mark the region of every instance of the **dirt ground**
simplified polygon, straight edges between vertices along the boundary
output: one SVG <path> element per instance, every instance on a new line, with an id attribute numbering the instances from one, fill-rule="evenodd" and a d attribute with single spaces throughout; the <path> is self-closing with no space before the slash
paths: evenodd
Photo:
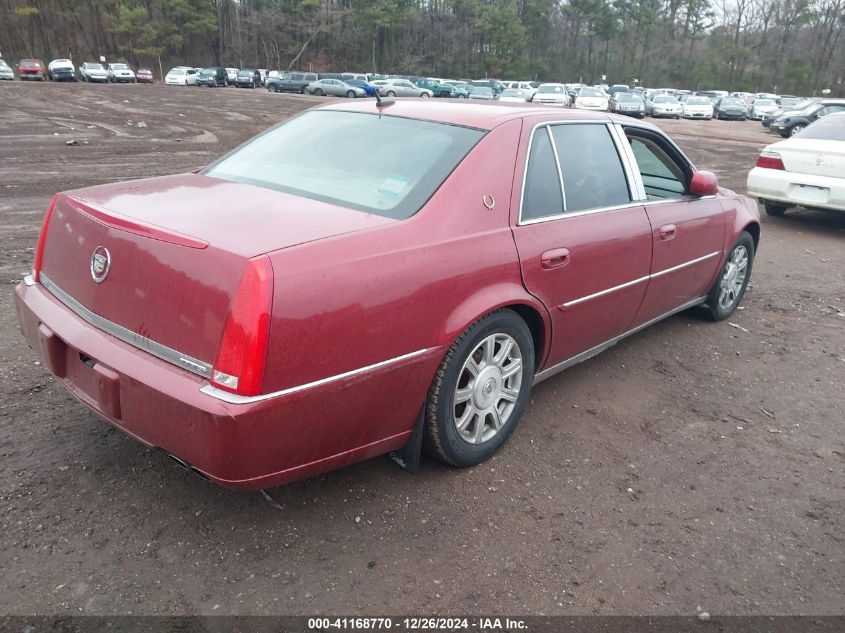
<path id="1" fill-rule="evenodd" d="M 270 491 L 276 506 L 259 493 L 228 492 L 189 474 L 89 413 L 47 375 L 18 332 L 13 305 L 13 287 L 29 269 L 42 215 L 53 192 L 110 181 L 172 173 L 203 165 L 254 134 L 321 99 L 233 89 L 3 83 L 0 87 L 0 280 L 0 614 L 613 614 L 838 614 L 845 604 L 845 446 L 843 439 L 845 364 L 845 216 L 804 211 L 764 220 L 763 237 L 744 307 L 729 323 L 707 323 L 691 312 L 676 316 L 537 386 L 521 426 L 498 457 L 472 470 L 456 470 L 427 459 L 412 477 L 383 457 Z M 756 122 L 661 122 L 699 167 L 716 171 L 722 184 L 741 191 L 759 148 L 775 140 Z"/>

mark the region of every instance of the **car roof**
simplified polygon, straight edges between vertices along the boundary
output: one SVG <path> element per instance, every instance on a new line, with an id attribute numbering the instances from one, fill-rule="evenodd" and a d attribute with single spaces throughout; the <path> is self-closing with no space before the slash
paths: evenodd
<path id="1" fill-rule="evenodd" d="M 618 117 L 606 113 L 577 110 L 568 110 L 555 107 L 544 107 L 536 105 L 523 105 L 519 103 L 481 104 L 463 100 L 444 103 L 439 100 L 433 101 L 429 99 L 403 99 L 395 101 L 391 106 L 380 109 L 381 114 L 450 124 L 489 130 L 509 121 L 526 117 L 547 116 L 561 121 L 570 120 L 606 121 L 611 120 L 630 122 L 627 117 Z M 333 104 L 319 107 L 318 109 L 351 112 L 378 113 L 375 100 L 361 100 L 351 103 Z"/>

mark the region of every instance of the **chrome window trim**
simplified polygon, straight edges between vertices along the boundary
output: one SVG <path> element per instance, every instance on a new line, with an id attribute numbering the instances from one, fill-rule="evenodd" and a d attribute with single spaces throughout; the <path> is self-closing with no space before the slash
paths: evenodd
<path id="1" fill-rule="evenodd" d="M 551 126 L 546 126 L 547 135 L 549 139 L 552 150 L 557 170 L 560 186 L 562 201 L 562 208 L 565 214 L 566 210 L 566 194 L 559 157 L 555 141 L 551 130 Z M 520 215 L 521 213 L 521 207 L 520 209 Z"/>
<path id="2" fill-rule="evenodd" d="M 636 201 L 631 203 L 622 205 L 603 207 L 568 213 L 558 214 L 541 218 L 536 218 L 522 222 L 519 226 L 523 226 L 572 217 L 577 217 L 618 210 L 622 210 L 632 208 L 642 208 L 644 204 L 640 201 Z"/>
<path id="3" fill-rule="evenodd" d="M 713 257 L 721 255 L 723 251 L 716 251 L 706 255 L 690 260 L 669 268 L 626 282 L 622 284 L 599 291 L 567 302 L 556 307 L 559 309 L 565 309 L 579 304 L 611 293 L 673 272 L 704 261 Z"/>
<path id="4" fill-rule="evenodd" d="M 624 339 L 636 333 L 665 318 L 692 307 L 705 303 L 707 297 L 705 296 L 687 302 L 675 308 L 600 344 L 535 374 L 533 386 L 557 374 L 574 365 L 593 357 Z"/>
<path id="5" fill-rule="evenodd" d="M 199 391 L 218 400 L 233 404 L 250 404 L 264 401 L 300 392 L 376 370 L 384 367 L 417 357 L 428 352 L 432 348 L 427 348 L 419 350 L 370 365 L 307 383 L 265 394 L 254 396 L 243 396 L 226 391 L 210 385 L 203 386 Z"/>
<path id="6" fill-rule="evenodd" d="M 643 201 L 647 199 L 645 191 L 644 184 L 633 150 L 625 134 L 621 124 L 615 123 L 610 127 L 619 151 L 624 158 L 624 163 L 629 181 L 629 187 L 632 201 Z"/>
<path id="7" fill-rule="evenodd" d="M 210 364 L 177 351 L 134 332 L 95 313 L 83 305 L 62 289 L 41 272 L 40 282 L 51 294 L 74 313 L 92 326 L 109 334 L 120 340 L 190 372 L 205 378 L 210 378 L 212 368 Z"/>

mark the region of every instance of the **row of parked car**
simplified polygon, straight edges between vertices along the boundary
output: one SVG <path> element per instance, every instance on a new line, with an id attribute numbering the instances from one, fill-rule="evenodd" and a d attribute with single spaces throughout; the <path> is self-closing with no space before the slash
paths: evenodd
<path id="1" fill-rule="evenodd" d="M 41 59 L 27 58 L 20 61 L 17 65 L 18 76 L 20 80 L 53 81 L 70 81 L 75 82 L 79 80 L 90 82 L 154 83 L 154 76 L 150 69 L 139 68 L 136 72 L 126 63 L 119 62 L 104 64 L 97 62 L 84 62 L 77 68 L 71 60 L 62 58 L 53 60 L 47 65 Z M 16 77 L 13 68 L 5 61 L 0 58 L 0 79 L 12 80 Z"/>
<path id="2" fill-rule="evenodd" d="M 445 79 L 406 75 L 382 75 L 358 73 L 318 73 L 299 71 L 274 71 L 258 68 L 204 67 L 178 66 L 169 70 L 164 79 L 166 85 L 255 88 L 264 87 L 272 93 L 296 93 L 354 98 L 378 95 L 388 97 L 457 98 L 506 102 L 530 102 L 546 105 L 612 112 L 635 117 L 741 120 L 760 120 L 763 126 L 785 137 L 798 133 L 814 121 L 828 114 L 845 110 L 845 99 L 803 99 L 790 95 L 718 91 L 692 91 L 667 88 L 649 89 L 621 84 L 588 86 L 580 83 L 544 83 L 536 81 L 502 81 L 494 79 Z M 70 59 L 54 59 L 48 65 L 38 59 L 23 59 L 16 66 L 21 80 L 154 83 L 154 75 L 149 68 L 132 69 L 127 63 L 84 62 L 76 68 Z M 15 72 L 8 63 L 0 59 L 0 79 L 15 79 Z"/>

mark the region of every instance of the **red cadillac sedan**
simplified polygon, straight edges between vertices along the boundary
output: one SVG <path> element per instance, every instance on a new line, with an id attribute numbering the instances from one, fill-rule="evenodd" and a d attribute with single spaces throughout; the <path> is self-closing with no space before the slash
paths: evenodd
<path id="1" fill-rule="evenodd" d="M 697 170 L 669 138 L 650 124 L 612 115 L 538 107 L 407 100 L 379 106 L 372 100 L 313 109 L 265 132 L 201 171 L 67 191 L 52 198 L 37 244 L 33 272 L 15 289 L 18 317 L 24 336 L 52 373 L 76 398 L 120 429 L 224 486 L 263 489 L 393 451 L 401 462 L 412 464 L 420 448 L 456 467 L 477 465 L 503 446 L 521 419 L 533 384 L 595 354 L 664 317 L 695 306 L 715 321 L 732 315 L 746 290 L 761 230 L 754 201 L 718 187 L 714 174 Z"/>

